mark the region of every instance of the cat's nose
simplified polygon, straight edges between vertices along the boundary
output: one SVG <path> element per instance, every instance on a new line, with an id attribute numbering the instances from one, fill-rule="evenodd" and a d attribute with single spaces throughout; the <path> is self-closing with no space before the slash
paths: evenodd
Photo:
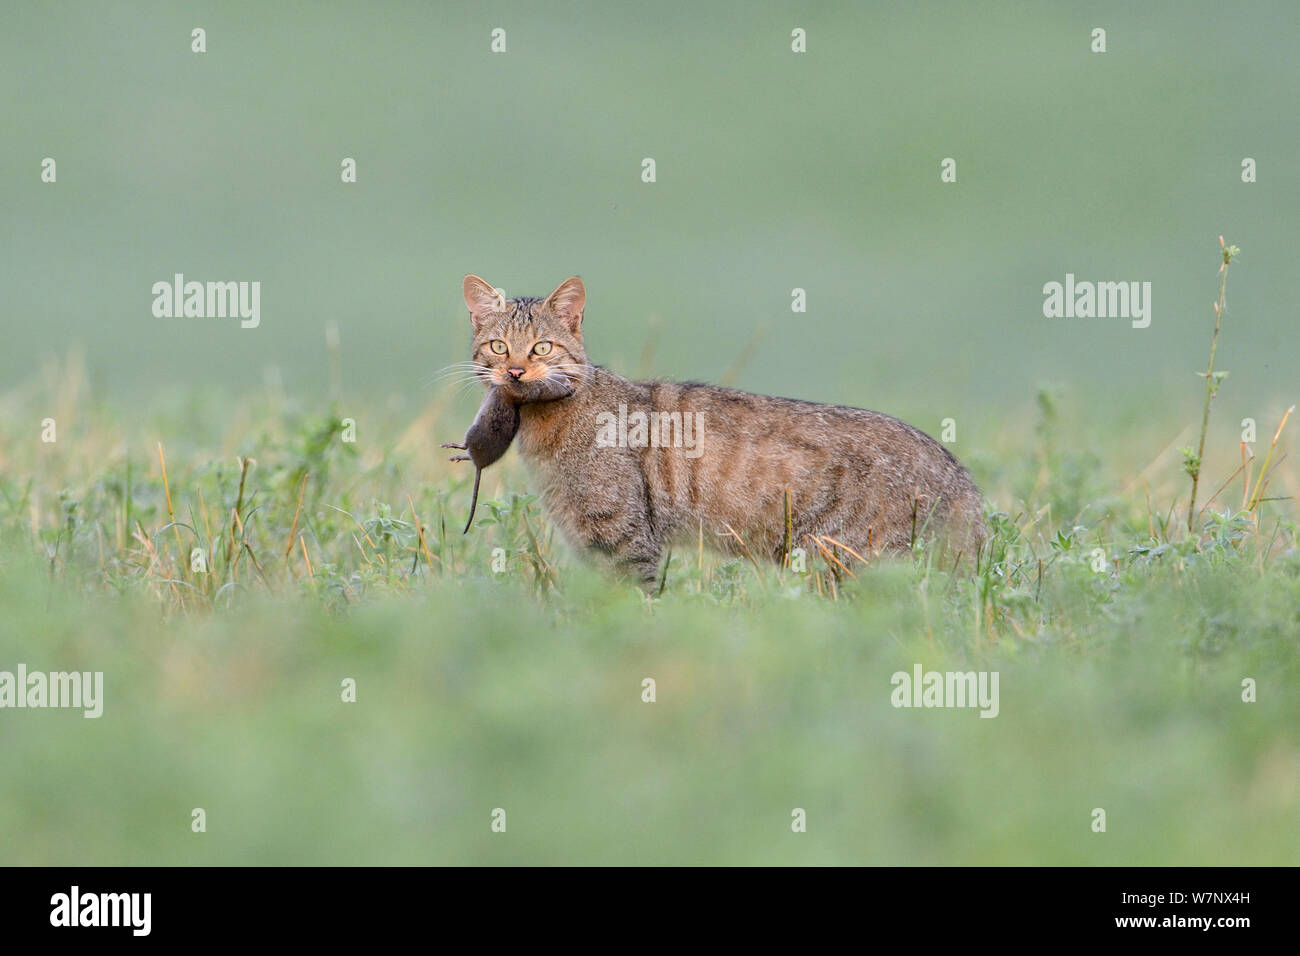
<path id="1" fill-rule="evenodd" d="M 511 367 L 506 370 L 508 374 L 517 380 L 521 378 L 525 371 L 523 368 L 517 367 Z"/>

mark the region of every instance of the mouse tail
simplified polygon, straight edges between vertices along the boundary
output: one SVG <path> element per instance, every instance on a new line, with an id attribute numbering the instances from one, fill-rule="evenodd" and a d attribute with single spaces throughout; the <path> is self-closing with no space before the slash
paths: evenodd
<path id="1" fill-rule="evenodd" d="M 481 469 L 476 469 L 472 494 L 471 507 L 467 524 L 462 534 L 467 534 L 472 526 L 476 509 L 479 486 L 481 475 Z"/>

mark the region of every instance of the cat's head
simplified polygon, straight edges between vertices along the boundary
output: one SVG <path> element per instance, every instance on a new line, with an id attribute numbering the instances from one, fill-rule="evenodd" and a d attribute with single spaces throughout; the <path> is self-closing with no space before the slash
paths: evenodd
<path id="1" fill-rule="evenodd" d="M 576 387 L 587 373 L 588 363 L 582 340 L 581 325 L 585 303 L 585 287 L 577 276 L 565 280 L 545 299 L 526 297 L 506 299 L 484 279 L 468 274 L 463 283 L 464 298 L 473 324 L 472 358 L 484 380 L 494 384 L 508 383 L 512 379 L 525 382 L 562 376 Z"/>

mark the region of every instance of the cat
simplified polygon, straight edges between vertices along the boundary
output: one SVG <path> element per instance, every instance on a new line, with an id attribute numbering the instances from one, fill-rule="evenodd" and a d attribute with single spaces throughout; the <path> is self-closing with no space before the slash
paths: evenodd
<path id="1" fill-rule="evenodd" d="M 462 289 L 473 327 L 472 360 L 489 386 L 563 379 L 574 393 L 557 401 L 521 405 L 517 438 L 525 466 L 541 485 L 543 503 L 554 525 L 578 548 L 604 557 L 613 568 L 652 589 L 666 547 L 674 540 L 699 536 L 722 552 L 782 563 L 795 546 L 816 554 L 819 542 L 845 561 L 849 549 L 864 559 L 909 552 L 918 540 L 930 541 L 954 562 L 975 558 L 986 535 L 981 495 L 969 473 L 943 445 L 903 421 L 875 411 L 755 394 L 697 382 L 631 381 L 588 361 L 581 334 L 587 293 L 580 277 L 567 278 L 547 298 L 504 298 L 481 277 L 466 276 Z"/>

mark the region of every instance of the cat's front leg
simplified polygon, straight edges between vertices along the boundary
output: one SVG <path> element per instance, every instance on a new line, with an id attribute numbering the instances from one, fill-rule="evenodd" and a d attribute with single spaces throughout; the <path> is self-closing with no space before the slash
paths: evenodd
<path id="1" fill-rule="evenodd" d="M 635 581 L 648 592 L 653 590 L 658 581 L 660 564 L 664 554 L 664 537 L 653 528 L 649 514 L 632 502 L 623 502 L 619 508 L 586 508 L 575 523 L 579 532 L 577 536 L 589 550 L 604 557 L 616 573 Z"/>
<path id="2" fill-rule="evenodd" d="M 634 581 L 648 593 L 653 593 L 657 586 L 663 551 L 662 546 L 653 547 L 633 548 L 622 554 L 615 557 L 613 562 L 615 571 Z"/>

